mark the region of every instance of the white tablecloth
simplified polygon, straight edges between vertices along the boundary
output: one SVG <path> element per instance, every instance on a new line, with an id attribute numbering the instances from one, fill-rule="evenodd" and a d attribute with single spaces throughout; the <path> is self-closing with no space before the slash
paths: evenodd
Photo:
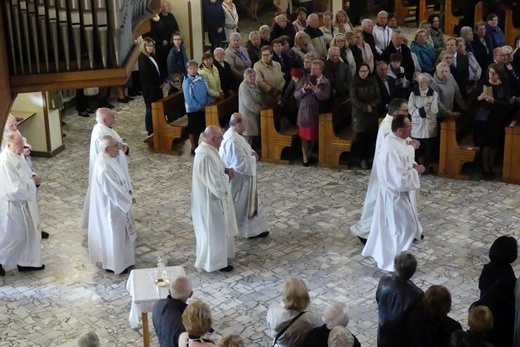
<path id="1" fill-rule="evenodd" d="M 131 310 L 130 312 L 129 321 L 132 328 L 137 328 L 139 324 L 139 318 L 142 312 L 151 312 L 154 304 L 157 300 L 168 297 L 169 286 L 159 287 L 154 284 L 156 273 L 156 268 L 149 268 L 147 269 L 135 269 L 131 271 L 127 282 L 126 287 L 132 298 Z M 164 268 L 168 275 L 167 279 L 171 282 L 177 278 L 186 275 L 184 269 L 180 266 Z"/>

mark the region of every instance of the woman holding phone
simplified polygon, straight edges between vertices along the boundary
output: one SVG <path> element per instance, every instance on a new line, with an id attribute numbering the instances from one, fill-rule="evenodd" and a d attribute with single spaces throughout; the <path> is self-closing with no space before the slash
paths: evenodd
<path id="1" fill-rule="evenodd" d="M 317 59 L 312 61 L 311 66 L 311 74 L 299 80 L 298 84 L 294 93 L 295 98 L 300 101 L 298 112 L 297 124 L 299 127 L 299 133 L 302 145 L 303 162 L 303 166 L 309 167 L 309 157 L 313 150 L 318 138 L 318 120 L 320 111 L 328 98 L 330 97 L 331 89 L 329 80 L 322 74 L 324 67 L 323 61 Z"/>

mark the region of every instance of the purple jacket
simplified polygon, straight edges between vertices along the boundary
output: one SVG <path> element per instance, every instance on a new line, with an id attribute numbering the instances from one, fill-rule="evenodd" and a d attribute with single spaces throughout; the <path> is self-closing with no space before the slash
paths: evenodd
<path id="1" fill-rule="evenodd" d="M 302 78 L 299 82 L 294 93 L 295 98 L 300 101 L 298 112 L 297 123 L 298 126 L 319 128 L 319 119 L 320 107 L 330 96 L 331 89 L 329 80 L 324 76 L 322 75 L 321 79 L 318 84 L 318 89 L 316 93 L 310 90 L 306 90 L 302 87 L 309 81 L 309 76 Z"/>

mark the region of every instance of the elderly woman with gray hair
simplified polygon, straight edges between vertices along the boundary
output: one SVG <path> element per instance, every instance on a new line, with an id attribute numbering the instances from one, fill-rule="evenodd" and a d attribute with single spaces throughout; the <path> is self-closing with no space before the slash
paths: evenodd
<path id="1" fill-rule="evenodd" d="M 325 347 L 327 346 L 327 342 L 330 337 L 331 331 L 338 327 L 342 327 L 346 328 L 350 320 L 347 305 L 344 303 L 334 301 L 325 309 L 323 316 L 325 324 L 309 331 L 306 335 L 302 346 Z M 359 347 L 361 346 L 357 338 L 352 334 L 354 344 L 352 345 L 355 347 Z"/>
<path id="2" fill-rule="evenodd" d="M 260 96 L 260 91 L 256 83 L 256 72 L 251 68 L 247 68 L 244 72 L 244 81 L 240 84 L 238 93 L 239 111 L 246 119 L 248 124 L 247 129 L 243 135 L 251 145 L 254 138 L 260 136 L 260 113 L 262 106 L 262 100 Z"/>
<path id="3" fill-rule="evenodd" d="M 469 63 L 468 69 L 469 71 L 468 80 L 466 84 L 466 93 L 469 94 L 475 87 L 477 82 L 479 81 L 482 74 L 482 69 L 480 66 L 473 53 L 467 50 L 467 44 L 464 38 L 459 37 L 456 38 L 457 48 L 457 54 L 465 55 L 468 59 L 468 65 Z"/>
<path id="4" fill-rule="evenodd" d="M 234 81 L 238 84 L 242 83 L 243 77 L 243 73 L 246 68 L 253 67 L 246 48 L 240 45 L 241 36 L 238 32 L 234 32 L 229 35 L 229 40 L 230 42 L 228 47 L 225 51 L 225 61 L 230 65 L 233 75 Z"/>
<path id="5" fill-rule="evenodd" d="M 323 321 L 319 314 L 310 307 L 310 299 L 308 290 L 305 284 L 300 278 L 292 276 L 285 281 L 282 288 L 282 303 L 274 303 L 269 307 L 267 315 L 267 324 L 273 338 L 274 338 L 273 347 L 304 347 L 303 341 L 306 333 L 312 329 L 323 325 Z"/>
<path id="6" fill-rule="evenodd" d="M 433 173 L 430 164 L 434 159 L 435 148 L 434 147 L 434 139 L 437 135 L 437 113 L 440 111 L 438 106 L 439 102 L 438 93 L 429 86 L 433 83 L 430 74 L 423 73 L 418 76 L 418 85 L 415 86 L 409 98 L 408 106 L 411 117 L 411 123 L 412 127 L 411 134 L 411 138 L 419 140 L 420 146 L 416 151 L 416 159 L 418 156 L 420 162 L 427 168 L 423 174 Z"/>
<path id="7" fill-rule="evenodd" d="M 81 336 L 77 342 L 77 347 L 99 347 L 100 343 L 98 335 L 94 331 L 90 331 Z"/>
<path id="8" fill-rule="evenodd" d="M 436 67 L 431 86 L 439 95 L 439 110 L 437 117 L 441 119 L 450 116 L 459 116 L 461 112 L 454 111 L 456 105 L 460 109 L 465 110 L 466 106 L 463 99 L 458 85 L 450 71 L 450 67 L 448 63 L 440 62 Z"/>

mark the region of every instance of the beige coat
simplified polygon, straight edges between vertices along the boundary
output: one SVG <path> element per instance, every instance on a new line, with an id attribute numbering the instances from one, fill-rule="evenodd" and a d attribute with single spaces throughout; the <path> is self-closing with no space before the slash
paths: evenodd
<path id="1" fill-rule="evenodd" d="M 230 66 L 233 74 L 233 78 L 237 86 L 243 81 L 243 74 L 245 69 L 251 66 L 251 62 L 246 48 L 242 47 L 238 50 L 228 47 L 225 51 L 225 60 Z M 239 50 L 245 59 L 245 60 L 240 57 Z"/>
<path id="2" fill-rule="evenodd" d="M 268 65 L 262 61 L 259 61 L 253 66 L 256 73 L 256 85 L 259 87 L 262 103 L 269 107 L 274 107 L 278 102 L 285 83 L 284 76 L 282 72 L 280 63 L 271 60 L 272 64 Z"/>

